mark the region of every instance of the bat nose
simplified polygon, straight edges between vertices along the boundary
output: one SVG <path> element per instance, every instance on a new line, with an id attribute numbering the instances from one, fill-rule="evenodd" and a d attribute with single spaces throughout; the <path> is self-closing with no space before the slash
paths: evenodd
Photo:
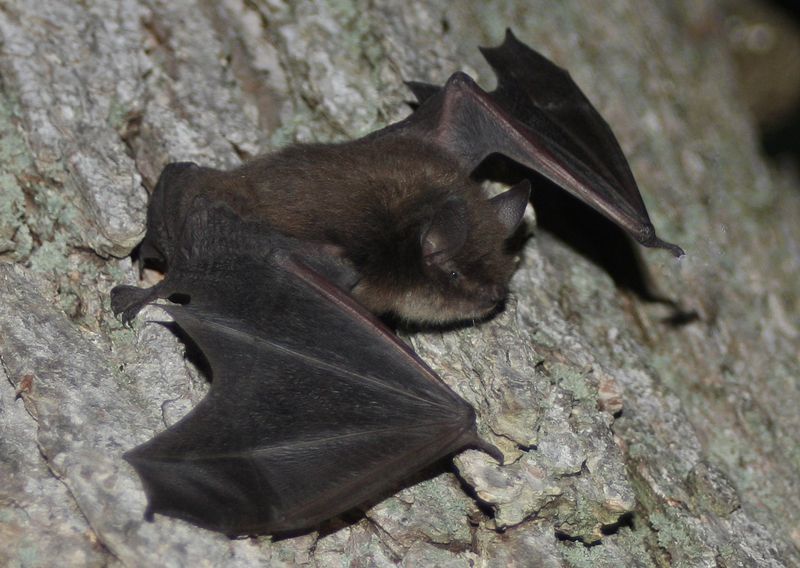
<path id="1" fill-rule="evenodd" d="M 507 288 L 503 285 L 497 284 L 499 285 L 491 285 L 484 288 L 482 295 L 487 304 L 491 304 L 493 306 L 503 301 L 507 295 Z"/>

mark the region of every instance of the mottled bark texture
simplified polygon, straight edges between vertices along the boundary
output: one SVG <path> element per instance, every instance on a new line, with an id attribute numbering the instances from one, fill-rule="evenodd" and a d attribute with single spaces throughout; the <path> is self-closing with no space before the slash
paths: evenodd
<path id="1" fill-rule="evenodd" d="M 97 0 L 91 2 L 7 0 L 0 3 L 0 254 L 0 358 L 5 379 L 0 387 L 0 564 L 15 566 L 67 565 L 194 566 L 263 564 L 457 566 L 800 566 L 800 369 L 799 352 L 800 192 L 765 167 L 735 83 L 723 38 L 723 18 L 714 2 L 475 2 L 476 6 L 441 1 Z M 412 338 L 421 355 L 478 410 L 480 431 L 508 454 L 503 468 L 475 450 L 432 468 L 394 495 L 321 532 L 273 542 L 267 537 L 236 541 L 166 518 L 143 521 L 144 498 L 138 480 L 120 455 L 179 418 L 203 396 L 207 383 L 183 357 L 183 346 L 167 329 L 147 322 L 165 317 L 150 307 L 132 330 L 123 328 L 109 311 L 108 292 L 115 283 L 135 283 L 138 275 L 127 256 L 142 236 L 147 193 L 164 164 L 180 159 L 223 167 L 295 140 L 336 140 L 362 135 L 408 113 L 403 78 L 440 82 L 461 68 L 491 87 L 491 75 L 475 46 L 497 44 L 508 25 L 524 40 L 568 68 L 618 133 L 660 234 L 687 249 L 679 262 L 663 251 L 641 252 L 661 294 L 678 305 L 644 301 L 592 262 L 532 222 L 507 311 L 490 323 L 458 331 L 417 334 Z"/>

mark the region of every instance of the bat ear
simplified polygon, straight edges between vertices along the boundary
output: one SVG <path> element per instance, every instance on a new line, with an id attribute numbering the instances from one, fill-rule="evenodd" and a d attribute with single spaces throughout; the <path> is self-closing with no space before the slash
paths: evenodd
<path id="1" fill-rule="evenodd" d="M 489 200 L 495 211 L 502 225 L 506 228 L 508 237 L 516 230 L 523 218 L 524 213 L 529 200 L 531 191 L 530 182 L 526 179 L 511 188 L 505 192 L 494 197 Z"/>
<path id="2" fill-rule="evenodd" d="M 421 244 L 424 261 L 428 265 L 441 263 L 453 257 L 459 251 L 466 241 L 468 231 L 467 210 L 465 202 L 461 199 L 451 199 L 444 204 L 435 214 L 429 226 L 421 235 Z"/>
<path id="3" fill-rule="evenodd" d="M 404 83 L 410 89 L 417 100 L 417 104 L 421 104 L 423 103 L 441 90 L 440 87 L 422 82 L 408 81 Z"/>

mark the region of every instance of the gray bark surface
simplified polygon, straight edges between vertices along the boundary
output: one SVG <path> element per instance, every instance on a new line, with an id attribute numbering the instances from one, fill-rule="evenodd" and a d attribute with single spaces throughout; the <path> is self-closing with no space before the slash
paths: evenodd
<path id="1" fill-rule="evenodd" d="M 538 566 L 800 566 L 800 286 L 800 191 L 763 164 L 749 117 L 743 109 L 724 42 L 721 13 L 715 3 L 575 2 L 449 2 L 224 0 L 97 0 L 93 2 L 2 0 L 0 15 L 0 374 L 0 564 L 11 566 L 87 565 Z M 164 517 L 143 521 L 145 500 L 138 479 L 120 455 L 181 418 L 205 394 L 207 383 L 183 357 L 183 347 L 169 331 L 146 320 L 164 320 L 163 312 L 149 306 L 128 330 L 109 312 L 109 290 L 116 284 L 137 282 L 128 254 L 143 236 L 147 191 L 167 162 L 188 160 L 223 168 L 291 142 L 341 140 L 362 135 L 408 114 L 405 78 L 440 83 L 460 68 L 491 88 L 492 75 L 475 47 L 498 44 L 506 27 L 566 68 L 612 125 L 625 151 L 661 237 L 684 246 L 688 256 L 676 261 L 663 251 L 642 251 L 660 291 L 700 317 L 682 326 L 668 325 L 669 309 L 618 290 L 605 272 L 532 224 L 507 311 L 488 323 L 458 331 L 415 334 L 411 339 L 421 356 L 478 411 L 480 432 L 505 452 L 503 467 L 481 452 L 470 451 L 366 511 L 363 518 L 332 532 L 274 541 L 268 537 L 234 540 Z"/>

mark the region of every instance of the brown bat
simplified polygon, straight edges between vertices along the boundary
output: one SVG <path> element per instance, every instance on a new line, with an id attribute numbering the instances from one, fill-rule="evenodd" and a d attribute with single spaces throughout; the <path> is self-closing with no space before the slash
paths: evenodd
<path id="1" fill-rule="evenodd" d="M 390 312 L 408 321 L 440 323 L 485 316 L 504 299 L 514 266 L 513 257 L 505 249 L 505 242 L 521 221 L 530 192 L 527 180 L 493 199 L 487 199 L 479 184 L 469 178 L 443 149 L 417 138 L 389 136 L 340 144 L 292 146 L 276 154 L 254 160 L 233 171 L 225 172 L 188 164 L 172 164 L 166 167 L 152 196 L 148 213 L 148 232 L 142 244 L 141 256 L 169 262 L 180 222 L 197 194 L 224 202 L 243 218 L 263 220 L 285 235 L 328 244 L 353 264 L 357 277 L 350 293 L 375 314 Z"/>
<path id="2" fill-rule="evenodd" d="M 221 171 L 185 163 L 167 165 L 149 202 L 147 234 L 141 248 L 141 258 L 167 265 L 182 221 L 193 198 L 200 194 L 226 203 L 244 218 L 262 220 L 288 236 L 333 244 L 353 263 L 358 277 L 351 294 L 376 314 L 390 312 L 405 320 L 436 323 L 478 318 L 491 312 L 504 297 L 515 264 L 504 243 L 520 222 L 530 193 L 526 182 L 489 201 L 469 174 L 490 154 L 499 153 L 544 175 L 615 222 L 645 246 L 663 247 L 680 256 L 682 249 L 658 239 L 623 154 L 610 129 L 566 72 L 517 40 L 509 30 L 504 45 L 482 51 L 498 75 L 499 86 L 491 95 L 484 92 L 465 74 L 456 72 L 442 89 L 417 83 L 409 84 L 422 103 L 410 117 L 359 140 L 337 144 L 296 145 L 253 160 L 232 171 Z"/>
<path id="3" fill-rule="evenodd" d="M 466 445 L 500 455 L 476 436 L 473 409 L 445 386 L 422 361 L 369 313 L 390 313 L 409 321 L 438 323 L 483 317 L 502 301 L 515 263 L 505 244 L 522 219 L 531 188 L 526 180 L 490 200 L 470 175 L 487 155 L 498 153 L 543 174 L 614 221 L 645 246 L 660 246 L 682 255 L 681 249 L 657 239 L 624 157 L 609 128 L 565 72 L 508 34 L 503 46 L 483 52 L 498 74 L 499 89 L 488 95 L 463 73 L 454 74 L 443 88 L 411 84 L 421 104 L 409 118 L 359 140 L 337 144 L 296 145 L 225 172 L 184 163 L 166 166 L 151 197 L 141 258 L 167 268 L 166 280 L 148 290 L 120 285 L 112 291 L 112 308 L 129 322 L 146 303 L 165 297 L 182 304 L 164 307 L 205 353 L 214 376 L 211 392 L 185 419 L 126 455 L 143 480 L 151 512 L 170 514 L 231 535 L 303 530 L 387 491 L 401 478 Z"/>

